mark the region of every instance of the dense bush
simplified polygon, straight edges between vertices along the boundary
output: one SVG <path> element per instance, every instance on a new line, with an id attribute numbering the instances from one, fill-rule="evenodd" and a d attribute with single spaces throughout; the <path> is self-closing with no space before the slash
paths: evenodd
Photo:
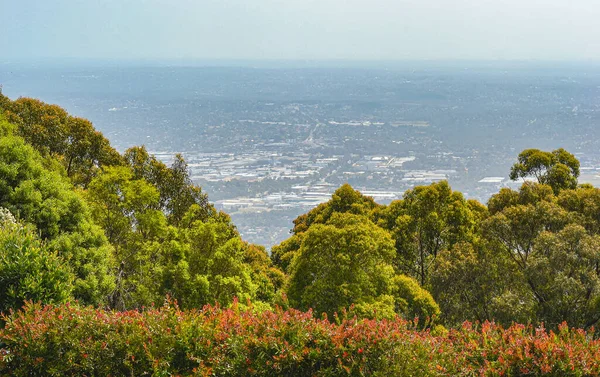
<path id="1" fill-rule="evenodd" d="M 9 211 L 0 207 L 0 312 L 6 312 L 10 309 L 20 309 L 25 300 L 41 301 L 47 303 L 63 302 L 70 298 L 73 276 L 64 262 L 57 254 L 49 249 L 37 236 L 34 230 L 17 222 Z"/>
<path id="2" fill-rule="evenodd" d="M 312 314 L 293 310 L 264 311 L 240 310 L 238 304 L 226 309 L 208 306 L 201 310 L 182 311 L 172 305 L 143 311 L 113 312 L 73 305 L 45 306 L 27 304 L 23 310 L 5 318 L 6 326 L 0 333 L 0 340 L 3 344 L 0 357 L 0 374 L 19 376 L 49 375 L 72 376 L 146 375 L 283 376 L 360 376 L 364 375 L 397 376 L 522 376 L 538 375 L 559 376 L 592 376 L 600 374 L 600 341 L 593 339 L 593 334 L 562 325 L 557 332 L 518 325 L 505 329 L 491 323 L 476 325 L 465 323 L 461 328 L 435 333 L 415 330 L 415 323 L 400 319 L 379 321 L 336 318 L 334 322 L 314 318 Z"/>
<path id="3" fill-rule="evenodd" d="M 58 253 L 65 263 L 75 274 L 73 285 L 73 297 L 91 304 L 102 304 L 105 300 L 105 296 L 114 289 L 114 276 L 110 273 L 113 266 L 112 249 L 105 237 L 102 229 L 93 223 L 91 213 L 85 200 L 74 188 L 67 177 L 61 176 L 61 169 L 53 170 L 45 166 L 50 163 L 21 138 L 14 136 L 0 137 L 0 206 L 7 208 L 19 220 L 34 227 L 41 239 L 47 243 L 49 248 Z"/>

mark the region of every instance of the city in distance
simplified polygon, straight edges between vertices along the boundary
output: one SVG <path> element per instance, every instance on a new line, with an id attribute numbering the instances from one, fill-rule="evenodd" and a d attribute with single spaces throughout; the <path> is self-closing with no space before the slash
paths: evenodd
<path id="1" fill-rule="evenodd" d="M 382 204 L 401 197 L 404 191 L 414 186 L 444 180 L 467 196 L 484 202 L 502 186 L 518 187 L 507 176 L 518 152 L 529 147 L 550 150 L 561 147 L 573 152 L 582 163 L 580 182 L 600 183 L 600 67 L 590 63 L 508 62 L 414 62 L 392 63 L 292 62 L 233 62 L 189 63 L 109 62 L 70 61 L 33 64 L 0 63 L 0 83 L 8 97 L 30 96 L 65 107 L 72 114 L 90 119 L 120 152 L 140 143 L 162 160 L 168 163 L 176 153 L 183 153 L 195 180 L 217 206 L 230 214 L 245 240 L 270 247 L 288 237 L 294 218 L 328 199 L 336 188 L 346 182 Z"/>

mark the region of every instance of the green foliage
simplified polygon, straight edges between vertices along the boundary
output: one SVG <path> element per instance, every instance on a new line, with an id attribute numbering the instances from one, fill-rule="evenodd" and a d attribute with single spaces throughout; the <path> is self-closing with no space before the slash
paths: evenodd
<path id="1" fill-rule="evenodd" d="M 582 186 L 576 189 L 566 190 L 561 191 L 557 198 L 557 203 L 566 210 L 569 211 L 579 224 L 585 227 L 590 234 L 600 234 L 600 189 L 594 187 Z"/>
<path id="2" fill-rule="evenodd" d="M 149 184 L 143 179 L 133 179 L 133 175 L 130 169 L 126 167 L 110 167 L 91 181 L 87 193 L 87 199 L 91 206 L 95 221 L 103 228 L 110 242 L 118 248 L 125 247 L 128 243 L 136 241 L 132 238 L 137 234 L 143 237 L 155 234 L 157 230 L 155 224 L 160 223 L 162 214 L 159 210 L 159 194 L 155 187 Z"/>
<path id="3" fill-rule="evenodd" d="M 121 166 L 107 168 L 90 182 L 86 193 L 86 197 L 91 206 L 95 222 L 102 227 L 109 241 L 114 247 L 114 257 L 118 266 L 116 288 L 110 296 L 110 304 L 114 307 L 122 309 L 151 304 L 157 300 L 162 302 L 157 286 L 161 282 L 154 276 L 160 272 L 160 266 L 156 266 L 160 258 L 160 248 L 158 244 L 167 239 L 173 231 L 168 227 L 165 215 L 159 208 L 159 193 L 157 189 L 142 178 L 136 180 L 130 168 Z"/>
<path id="4" fill-rule="evenodd" d="M 158 190 L 160 196 L 159 201 L 160 208 L 168 217 L 170 224 L 180 225 L 185 215 L 191 215 L 190 208 L 194 206 L 194 220 L 206 221 L 211 218 L 217 216 L 217 211 L 208 201 L 208 196 L 197 186 L 192 183 L 186 163 L 181 155 L 177 154 L 171 168 L 167 166 L 153 156 L 149 155 L 144 146 L 127 149 L 124 156 L 133 172 L 135 179 L 144 179 Z"/>
<path id="5" fill-rule="evenodd" d="M 84 303 L 100 305 L 106 303 L 108 294 L 115 289 L 115 278 L 113 274 L 114 266 L 114 249 L 108 242 L 101 228 L 93 223 L 89 218 L 79 224 L 76 231 L 68 233 L 62 233 L 54 239 L 48 240 L 48 246 L 54 250 L 58 250 L 64 261 L 76 277 L 73 283 L 73 297 Z"/>
<path id="6" fill-rule="evenodd" d="M 118 152 L 111 147 L 108 141 L 100 132 L 95 130 L 91 123 L 87 119 L 68 117 L 66 124 L 66 137 L 64 141 L 64 151 L 60 159 L 63 163 L 66 169 L 67 174 L 71 179 L 73 183 L 86 186 L 102 167 L 122 164 L 122 159 Z"/>
<path id="7" fill-rule="evenodd" d="M 60 161 L 67 174 L 75 185 L 80 185 L 85 187 L 96 174 L 101 167 L 122 164 L 122 159 L 118 152 L 111 147 L 108 141 L 100 132 L 96 131 L 88 120 L 71 116 L 63 109 L 58 106 L 46 104 L 39 100 L 28 98 L 20 98 L 14 101 L 7 100 L 5 96 L 1 106 L 4 110 L 9 121 L 17 126 L 17 134 L 21 136 L 32 146 L 44 156 L 49 156 Z"/>
<path id="8" fill-rule="evenodd" d="M 326 224 L 315 224 L 306 232 L 300 249 L 290 265 L 287 293 L 292 306 L 305 310 L 311 308 L 317 313 L 326 313 L 330 316 L 353 304 L 376 301 L 382 295 L 388 294 L 391 290 L 391 285 L 394 274 L 393 268 L 389 262 L 394 256 L 393 244 L 388 234 L 365 218 L 357 215 L 335 213 Z"/>
<path id="9" fill-rule="evenodd" d="M 572 189 L 576 187 L 580 164 L 574 155 L 561 148 L 551 152 L 547 152 L 536 149 L 527 149 L 520 153 L 518 157 L 518 162 L 511 167 L 510 178 L 514 180 L 531 176 L 535 177 L 539 183 L 548 184 L 557 193 L 563 189 Z"/>
<path id="10" fill-rule="evenodd" d="M 460 192 L 453 192 L 447 182 L 443 181 L 429 186 L 420 186 L 406 192 L 402 200 L 394 201 L 384 209 L 375 214 L 377 223 L 390 232 L 395 241 L 397 254 L 395 264 L 398 271 L 405 273 L 416 278 L 423 286 L 428 284 L 431 266 L 441 251 L 448 249 L 458 242 L 473 240 L 476 219 L 485 216 L 485 211 L 472 202 L 467 202 Z M 477 212 L 472 211 L 473 207 Z"/>
<path id="11" fill-rule="evenodd" d="M 597 323 L 600 298 L 597 239 L 600 228 L 600 190 L 587 185 L 573 189 L 571 184 L 557 184 L 553 174 L 563 168 L 543 164 L 564 164 L 575 178 L 578 174 L 578 162 L 566 151 L 559 150 L 539 156 L 530 151 L 522 153 L 521 164 L 530 156 L 531 173 L 538 176 L 543 183 L 526 182 L 518 191 L 503 189 L 489 200 L 488 208 L 475 201 L 465 199 L 443 182 L 408 190 L 403 199 L 386 206 L 372 206 L 347 185 L 339 189 L 331 200 L 297 219 L 294 235 L 273 249 L 271 259 L 290 274 L 287 290 L 291 305 L 304 309 L 311 307 L 331 314 L 353 304 L 350 313 L 361 316 L 385 318 L 395 314 L 424 317 L 436 312 L 447 324 L 457 325 L 466 319 L 483 321 L 494 320 L 507 324 L 517 321 L 538 323 L 543 321 L 554 329 L 564 320 L 587 329 Z M 343 227 L 336 227 L 328 222 L 342 213 L 353 213 L 363 230 L 381 240 L 391 235 L 395 242 L 396 256 L 380 259 L 385 264 L 392 263 L 397 271 L 391 275 L 396 281 L 408 278 L 397 273 L 404 273 L 418 279 L 421 284 L 411 285 L 428 295 L 421 285 L 431 291 L 430 306 L 409 304 L 411 295 L 391 288 L 363 295 L 370 279 L 345 266 L 344 254 L 359 255 L 359 250 L 366 250 L 377 241 L 349 240 Z M 385 233 L 379 233 L 367 219 L 372 219 Z"/>
<path id="12" fill-rule="evenodd" d="M 252 270 L 252 281 L 257 285 L 256 300 L 267 303 L 271 303 L 275 301 L 277 297 L 276 295 L 283 286 L 286 280 L 286 276 L 284 272 L 278 268 L 274 266 L 269 256 L 264 247 L 246 243 L 244 243 L 242 247 L 244 263 L 248 264 Z"/>
<path id="13" fill-rule="evenodd" d="M 600 319 L 600 277 L 597 269 L 600 264 L 600 236 L 588 234 L 582 226 L 571 224 L 566 226 L 560 231 L 555 233 L 547 231 L 542 232 L 536 240 L 533 253 L 525 269 L 527 280 L 538 302 L 537 310 L 539 318 L 553 328 L 557 326 L 564 321 L 584 328 L 588 328 L 597 324 Z"/>
<path id="14" fill-rule="evenodd" d="M 509 324 L 515 321 L 527 321 L 531 313 L 526 310 L 531 307 L 527 294 L 522 292 L 518 295 L 520 302 L 509 302 L 500 298 L 513 297 L 516 288 L 513 283 L 521 278 L 515 272 L 510 259 L 505 253 L 497 252 L 485 242 L 469 243 L 463 242 L 454 245 L 452 249 L 442 251 L 434 263 L 430 284 L 432 293 L 441 310 L 441 319 L 443 323 L 453 326 L 459 325 L 466 320 L 475 320 L 481 322 L 492 320 Z M 505 315 L 508 310 L 510 314 Z"/>
<path id="15" fill-rule="evenodd" d="M 531 148 L 522 152 L 511 170 L 511 179 L 534 177 L 538 182 L 525 182 L 518 191 L 504 188 L 489 200 L 487 207 L 456 192 L 445 181 L 408 190 L 402 199 L 383 207 L 346 184 L 337 189 L 330 200 L 295 219 L 292 236 L 268 253 L 262 247 L 244 243 L 228 215 L 212 207 L 206 194 L 191 181 L 187 164 L 179 154 L 170 167 L 150 155 L 144 147 L 133 147 L 120 156 L 88 120 L 70 116 L 62 108 L 25 97 L 12 101 L 0 94 L 0 205 L 10 212 L 0 211 L 3 267 L 6 283 L 0 289 L 6 308 L 17 308 L 26 298 L 57 303 L 71 296 L 87 304 L 106 305 L 121 310 L 159 304 L 169 295 L 187 310 L 210 304 L 239 307 L 235 300 L 256 303 L 252 310 L 263 311 L 279 304 L 322 313 L 382 319 L 419 317 L 413 326 L 435 328 L 441 319 L 445 325 L 458 326 L 464 319 L 509 324 L 515 321 L 538 323 L 557 329 L 562 321 L 588 329 L 600 322 L 600 188 L 577 184 L 579 161 L 564 149 L 546 152 Z"/>
<path id="16" fill-rule="evenodd" d="M 304 232 L 313 224 L 322 224 L 327 222 L 334 213 L 348 213 L 366 216 L 373 210 L 380 207 L 371 197 L 363 196 L 359 191 L 355 190 L 348 184 L 344 184 L 334 192 L 331 200 L 326 203 L 321 204 L 306 214 L 300 216 L 294 220 L 294 225 L 293 233 L 298 234 Z"/>
<path id="17" fill-rule="evenodd" d="M 293 258 L 300 248 L 301 246 L 304 235 L 303 233 L 293 234 L 289 239 L 285 240 L 280 244 L 273 247 L 271 251 L 271 258 L 274 265 L 278 267 L 284 271 L 287 271 L 291 262 Z"/>
<path id="18" fill-rule="evenodd" d="M 156 186 L 137 174 L 130 167 L 109 167 L 89 183 L 87 194 L 96 222 L 102 226 L 108 238 L 114 246 L 118 270 L 117 288 L 110 297 L 112 307 L 122 309 L 138 307 L 162 302 L 167 294 L 178 301 L 183 308 L 200 307 L 209 303 L 230 304 L 236 296 L 243 302 L 257 299 L 272 300 L 275 296 L 275 291 L 281 284 L 282 277 L 277 275 L 279 271 L 265 266 L 260 266 L 255 252 L 252 261 L 246 262 L 246 247 L 226 216 L 221 216 L 215 211 L 204 216 L 201 206 L 195 202 L 189 205 L 188 212 L 181 216 L 180 227 L 168 224 L 167 217 L 163 211 L 166 207 L 161 202 L 161 193 Z M 168 175 L 168 167 L 160 166 L 160 171 Z"/>
<path id="19" fill-rule="evenodd" d="M 0 313 L 4 313 L 21 308 L 24 302 L 28 300 L 45 303 L 59 303 L 68 299 L 71 293 L 73 277 L 69 268 L 60 257 L 39 240 L 32 229 L 17 223 L 8 210 L 0 209 L 0 287 Z"/>
<path id="20" fill-rule="evenodd" d="M 187 305 L 198 307 L 208 303 L 213 304 L 218 302 L 227 305 L 233 302 L 234 297 L 238 297 L 243 302 L 254 298 L 257 288 L 252 279 L 252 271 L 249 265 L 245 263 L 241 240 L 237 237 L 227 233 L 227 225 L 220 223 L 203 223 L 198 221 L 189 229 L 185 231 L 185 238 L 189 243 L 189 248 L 186 257 L 188 264 L 188 269 L 192 284 L 194 280 L 201 279 L 207 283 L 205 295 L 198 297 L 192 305 Z"/>
<path id="21" fill-rule="evenodd" d="M 396 275 L 393 282 L 394 285 L 392 290 L 396 299 L 397 312 L 405 314 L 404 317 L 410 319 L 415 318 L 419 318 L 419 324 L 421 328 L 433 323 L 436 318 L 441 314 L 440 308 L 429 292 L 421 287 L 416 280 L 404 275 Z"/>
<path id="22" fill-rule="evenodd" d="M 7 121 L 6 118 L 2 112 L 0 111 L 0 137 L 4 137 L 9 136 L 14 134 L 15 126 Z M 0 92 L 0 99 L 1 97 L 2 96 Z M 0 109 L 1 109 L 1 103 L 0 105 Z"/>
<path id="23" fill-rule="evenodd" d="M 0 138 L 0 204 L 10 210 L 19 217 L 36 225 L 44 238 L 54 238 L 62 231 L 73 231 L 81 220 L 84 209 L 84 204 L 80 197 L 73 191 L 68 182 L 56 172 L 46 170 L 42 164 L 42 160 L 36 152 L 20 138 L 13 136 Z"/>
<path id="24" fill-rule="evenodd" d="M 73 188 L 67 179 L 56 172 L 45 168 L 41 156 L 20 138 L 15 136 L 0 137 L 0 205 L 10 210 L 17 218 L 34 226 L 44 240 L 76 271 L 74 297 L 88 303 L 101 303 L 113 286 L 110 274 L 111 262 L 111 250 L 100 229 L 93 224 L 87 204 Z"/>
<path id="25" fill-rule="evenodd" d="M 504 190 L 490 200 L 490 208 L 494 213 L 483 225 L 485 237 L 489 240 L 490 246 L 510 258 L 510 266 L 504 269 L 517 271 L 510 283 L 512 290 L 496 298 L 497 302 L 514 303 L 506 306 L 492 318 L 504 317 L 505 321 L 519 319 L 545 323 L 554 328 L 564 320 L 576 326 L 588 328 L 600 320 L 598 313 L 600 300 L 600 272 L 597 268 L 600 256 L 598 235 L 587 230 L 584 226 L 593 231 L 596 227 L 593 217 L 581 203 L 581 199 L 595 195 L 592 188 L 582 188 L 580 194 L 572 190 L 564 190 L 557 198 L 548 186 L 535 183 L 527 183 L 522 186 L 519 192 Z"/>

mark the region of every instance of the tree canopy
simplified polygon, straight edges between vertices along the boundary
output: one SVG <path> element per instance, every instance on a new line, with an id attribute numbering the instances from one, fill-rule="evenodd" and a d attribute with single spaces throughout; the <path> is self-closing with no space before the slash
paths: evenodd
<path id="1" fill-rule="evenodd" d="M 122 164 L 123 160 L 119 153 L 111 147 L 109 142 L 88 120 L 71 116 L 63 109 L 56 105 L 50 105 L 36 99 L 28 98 L 20 98 L 12 102 L 0 93 L 0 112 L 4 111 L 7 120 L 16 125 L 16 133 L 39 152 L 43 156 L 49 156 L 55 158 L 65 169 L 67 175 L 75 185 L 86 186 L 102 167 Z"/>
<path id="2" fill-rule="evenodd" d="M 216 210 L 208 201 L 207 195 L 191 181 L 185 160 L 179 154 L 171 166 L 167 166 L 149 154 L 143 146 L 131 148 L 122 156 L 113 149 L 105 138 L 87 120 L 70 116 L 60 107 L 27 98 L 12 101 L 2 95 L 0 102 L 0 205 L 9 210 L 34 233 L 40 233 L 40 245 L 34 250 L 56 250 L 56 261 L 73 276 L 66 290 L 67 296 L 88 303 L 125 309 L 160 303 L 169 296 L 189 308 L 211 303 L 230 304 L 234 298 L 262 303 L 268 307 L 276 299 L 286 277 L 270 260 L 263 249 L 244 243 L 227 215 Z"/>
<path id="3" fill-rule="evenodd" d="M 291 305 L 305 310 L 311 308 L 318 314 L 325 313 L 330 316 L 354 305 L 352 313 L 365 317 L 391 317 L 397 314 L 413 317 L 419 316 L 424 326 L 427 320 L 439 315 L 439 308 L 428 292 L 421 288 L 417 282 L 405 275 L 397 275 L 392 264 L 395 253 L 393 242 L 389 234 L 365 217 L 348 213 L 334 212 L 325 224 L 315 224 L 307 230 L 300 247 L 289 267 L 289 280 L 286 290 Z"/>
<path id="4" fill-rule="evenodd" d="M 428 283 L 429 273 L 434 261 L 440 252 L 451 247 L 458 242 L 472 240 L 475 226 L 476 213 L 474 213 L 473 204 L 466 201 L 461 193 L 453 191 L 445 180 L 428 186 L 419 186 L 405 193 L 403 199 L 396 201 L 374 214 L 378 224 L 391 233 L 395 241 L 397 256 L 395 263 L 396 269 L 414 277 L 424 286 Z"/>
<path id="5" fill-rule="evenodd" d="M 527 149 L 520 153 L 518 157 L 518 162 L 511 167 L 510 178 L 513 180 L 520 178 L 534 177 L 540 183 L 549 185 L 556 193 L 563 189 L 575 188 L 577 185 L 577 179 L 579 176 L 579 162 L 574 155 L 561 148 L 550 152 L 542 151 L 538 149 Z"/>
<path id="6" fill-rule="evenodd" d="M 562 321 L 588 329 L 600 322 L 600 190 L 590 185 L 578 185 L 579 161 L 570 153 L 560 148 L 551 152 L 529 149 L 520 153 L 510 172 L 511 179 L 526 179 L 519 189 L 501 188 L 485 205 L 466 198 L 444 181 L 407 189 L 402 198 L 384 206 L 345 183 L 334 192 L 330 200 L 295 218 L 291 236 L 269 252 L 263 247 L 244 242 L 228 215 L 215 209 L 205 192 L 193 183 L 186 161 L 178 154 L 169 167 L 139 145 L 119 155 L 89 121 L 71 116 L 60 107 L 29 98 L 13 100 L 0 96 L 0 312 L 20 307 L 26 299 L 50 303 L 76 299 L 82 303 L 122 310 L 159 304 L 169 298 L 185 309 L 199 308 L 206 304 L 243 305 L 250 302 L 255 310 L 266 310 L 279 305 L 314 311 L 314 315 L 342 313 L 363 318 L 419 317 L 418 326 L 426 327 L 441 323 L 455 327 L 465 320 L 542 323 L 556 329 Z"/>
<path id="7" fill-rule="evenodd" d="M 5 136 L 0 139 L 0 206 L 5 207 L 20 220 L 33 226 L 43 239 L 69 263 L 76 276 L 74 292 L 75 297 L 89 303 L 101 303 L 114 285 L 114 278 L 111 274 L 112 263 L 111 246 L 104 237 L 103 230 L 93 222 L 87 203 L 73 187 L 66 176 L 45 167 L 45 162 L 39 153 L 18 136 Z"/>

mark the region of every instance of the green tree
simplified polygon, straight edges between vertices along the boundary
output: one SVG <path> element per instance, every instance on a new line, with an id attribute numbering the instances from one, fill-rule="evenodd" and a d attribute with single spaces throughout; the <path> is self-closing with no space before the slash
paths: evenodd
<path id="1" fill-rule="evenodd" d="M 0 110 L 0 137 L 12 136 L 14 134 L 16 126 L 12 124 L 7 121 L 5 116 Z M 1 95 L 0 93 L 0 97 L 1 99 Z"/>
<path id="2" fill-rule="evenodd" d="M 274 265 L 284 271 L 288 271 L 291 262 L 293 258 L 301 247 L 304 233 L 293 234 L 289 239 L 283 241 L 278 245 L 273 246 L 271 253 L 271 259 Z"/>
<path id="3" fill-rule="evenodd" d="M 430 283 L 432 295 L 440 306 L 442 314 L 441 318 L 444 323 L 451 326 L 458 326 L 467 320 L 483 322 L 487 320 L 509 324 L 514 321 L 527 322 L 530 318 L 532 305 L 526 292 L 516 290 L 522 288 L 522 284 L 515 285 L 516 281 L 521 282 L 521 275 L 515 269 L 509 258 L 503 253 L 496 252 L 484 242 L 462 242 L 440 253 L 433 266 Z M 521 297 L 521 302 L 514 303 L 505 299 L 516 296 Z"/>
<path id="4" fill-rule="evenodd" d="M 287 271 L 294 256 L 299 250 L 305 233 L 313 225 L 326 223 L 333 215 L 341 213 L 349 213 L 369 218 L 372 212 L 380 210 L 383 206 L 379 205 L 370 197 L 362 195 L 359 191 L 355 190 L 348 184 L 344 184 L 333 193 L 331 200 L 325 203 L 319 205 L 305 214 L 298 216 L 294 221 L 293 235 L 282 243 L 273 247 L 271 254 L 271 258 L 275 266 L 279 267 L 282 271 Z"/>
<path id="5" fill-rule="evenodd" d="M 257 286 L 256 299 L 266 303 L 272 303 L 276 299 L 276 295 L 284 285 L 286 278 L 285 273 L 274 265 L 264 247 L 247 243 L 243 243 L 242 248 L 244 263 L 248 264 L 252 271 L 252 280 Z"/>
<path id="6" fill-rule="evenodd" d="M 65 124 L 66 133 L 64 151 L 60 159 L 62 160 L 68 176 L 74 183 L 86 187 L 94 176 L 98 174 L 100 168 L 106 166 L 114 166 L 122 164 L 122 158 L 116 150 L 110 146 L 109 142 L 99 131 L 95 130 L 92 124 L 87 119 L 72 117 L 68 117 Z"/>
<path id="7" fill-rule="evenodd" d="M 109 240 L 117 249 L 118 254 L 121 247 L 126 247 L 128 243 L 134 241 L 133 237 L 137 236 L 147 238 L 160 231 L 161 225 L 166 225 L 163 221 L 164 216 L 159 209 L 159 193 L 157 189 L 143 179 L 134 179 L 132 171 L 127 167 L 109 167 L 101 174 L 92 180 L 88 188 L 86 196 L 93 210 L 95 220 L 104 230 Z"/>
<path id="8" fill-rule="evenodd" d="M 573 217 L 577 218 L 577 223 L 585 227 L 590 234 L 600 234 L 600 189 L 589 185 L 582 185 L 576 189 L 562 190 L 557 198 L 557 203 L 564 209 L 570 212 Z"/>
<path id="9" fill-rule="evenodd" d="M 115 264 L 113 247 L 109 244 L 101 228 L 97 225 L 86 215 L 85 219 L 81 221 L 76 230 L 72 232 L 63 232 L 55 238 L 47 240 L 48 247 L 58 252 L 75 276 L 73 283 L 73 297 L 84 304 L 102 305 L 106 304 L 108 294 L 114 290 L 115 286 L 114 268 Z"/>
<path id="10" fill-rule="evenodd" d="M 255 298 L 257 286 L 252 280 L 252 270 L 248 264 L 244 263 L 244 255 L 242 242 L 238 236 L 230 233 L 227 224 L 211 222 L 205 223 L 198 221 L 190 229 L 185 230 L 185 236 L 190 245 L 187 257 L 191 276 L 204 276 L 208 284 L 208 295 L 202 299 L 201 304 L 208 303 L 220 303 L 224 305 L 230 304 L 235 296 L 243 303 Z"/>
<path id="11" fill-rule="evenodd" d="M 49 170 L 44 166 L 44 159 L 20 137 L 8 136 L 0 138 L 0 205 L 10 210 L 17 218 L 34 226 L 41 236 L 75 271 L 74 297 L 86 303 L 101 303 L 114 284 L 114 280 L 110 272 L 112 264 L 111 249 L 100 229 L 93 223 L 89 209 L 86 203 L 74 189 L 67 179 L 57 172 Z"/>
<path id="12" fill-rule="evenodd" d="M 598 268 L 600 264 L 600 236 L 588 234 L 583 227 L 573 224 L 569 224 L 560 231 L 555 233 L 544 231 L 536 240 L 534 251 L 525 269 L 525 273 L 531 288 L 537 300 L 537 313 L 540 320 L 545 322 L 549 327 L 554 328 L 564 321 L 573 326 L 581 327 L 586 329 L 596 325 L 600 319 L 600 272 Z"/>
<path id="13" fill-rule="evenodd" d="M 599 251 L 598 235 L 589 232 L 580 224 L 588 225 L 586 218 L 576 211 L 580 207 L 576 204 L 581 197 L 571 190 L 562 191 L 557 199 L 549 186 L 536 183 L 525 183 L 518 192 L 505 190 L 490 199 L 490 208 L 492 216 L 484 222 L 484 233 L 492 248 L 509 257 L 513 270 L 517 272 L 511 282 L 513 295 L 506 295 L 498 298 L 497 303 L 506 302 L 505 311 L 500 310 L 498 316 L 514 319 L 518 317 L 519 312 L 530 312 L 526 319 L 535 322 L 544 322 L 549 326 L 555 327 L 564 320 L 568 320 L 570 325 L 587 328 L 597 323 L 600 318 L 597 314 L 600 307 L 600 292 L 598 263 Z M 585 192 L 582 197 L 589 197 L 591 188 L 581 188 Z M 522 310 L 516 310 L 516 304 L 522 305 Z M 529 308 L 523 307 L 524 302 Z"/>
<path id="14" fill-rule="evenodd" d="M 160 273 L 157 277 L 160 282 L 159 292 L 162 297 L 167 294 L 177 300 L 182 308 L 197 308 L 207 304 L 213 304 L 218 303 L 225 306 L 231 304 L 236 296 L 242 304 L 249 300 L 261 300 L 261 293 L 269 296 L 275 293 L 259 292 L 261 282 L 255 280 L 257 271 L 246 261 L 247 253 L 244 245 L 237 234 L 231 233 L 227 224 L 213 221 L 206 222 L 196 221 L 188 228 L 180 229 L 177 236 L 165 243 L 155 245 L 159 248 L 159 260 L 158 264 Z"/>
<path id="15" fill-rule="evenodd" d="M 486 237 L 490 240 L 497 242 L 498 247 L 502 248 L 522 270 L 526 267 L 529 256 L 533 252 L 536 239 L 542 231 L 558 232 L 574 218 L 556 203 L 556 199 L 551 190 L 548 186 L 535 183 L 528 183 L 523 185 L 518 193 L 506 191 L 501 191 L 500 196 L 517 198 L 514 204 L 502 205 L 497 204 L 501 201 L 495 194 L 490 200 L 490 208 L 492 216 L 483 224 Z"/>
<path id="16" fill-rule="evenodd" d="M 42 154 L 61 155 L 64 151 L 65 145 L 64 140 L 66 137 L 66 129 L 65 125 L 68 115 L 66 111 L 58 106 L 54 105 L 49 105 L 39 100 L 30 98 L 20 98 L 14 101 L 7 101 L 4 106 L 7 114 L 8 120 L 18 126 L 18 133 L 22 137 Z"/>
<path id="17" fill-rule="evenodd" d="M 538 183 L 546 184 L 552 187 L 556 194 L 563 189 L 571 189 L 577 187 L 577 179 L 579 176 L 579 169 L 580 165 L 575 156 L 561 148 L 551 152 L 547 152 L 536 149 L 527 149 L 520 153 L 518 157 L 518 162 L 513 165 L 511 169 L 510 176 L 511 180 L 533 176 L 537 179 Z"/>
<path id="18" fill-rule="evenodd" d="M 402 200 L 394 201 L 384 209 L 375 213 L 375 219 L 379 225 L 390 232 L 394 238 L 397 252 L 395 264 L 398 271 L 414 277 L 424 286 L 428 284 L 429 272 L 438 254 L 442 251 L 450 248 L 458 242 L 472 240 L 475 229 L 475 221 L 478 217 L 485 216 L 484 211 L 472 202 L 466 201 L 461 193 L 452 190 L 445 180 L 428 186 L 419 186 L 407 191 Z"/>
<path id="19" fill-rule="evenodd" d="M 295 307 L 304 310 L 311 308 L 318 314 L 325 313 L 330 316 L 351 307 L 350 314 L 366 317 L 388 318 L 397 315 L 402 315 L 411 319 L 418 316 L 422 326 L 431 324 L 428 320 L 439 315 L 439 308 L 429 293 L 421 287 L 415 280 L 403 275 L 397 275 L 391 263 L 395 253 L 392 239 L 388 233 L 363 216 L 347 213 L 335 212 L 325 224 L 314 224 L 303 234 L 300 249 L 295 254 L 289 266 L 289 278 L 286 289 L 290 304 Z"/>
<path id="20" fill-rule="evenodd" d="M 64 302 L 69 298 L 72 290 L 71 283 L 73 279 L 71 272 L 57 253 L 50 251 L 39 239 L 32 228 L 19 224 L 12 216 L 8 210 L 0 208 L 0 313 L 6 313 L 9 309 L 19 310 L 26 300 L 41 302 L 45 304 Z"/>
<path id="21" fill-rule="evenodd" d="M 440 316 L 441 312 L 439 305 L 434 299 L 430 292 L 421 287 L 418 282 L 414 279 L 405 275 L 395 275 L 393 282 L 392 292 L 395 299 L 395 311 L 409 319 L 418 318 L 420 327 L 425 327 L 433 324 L 435 319 Z"/>
<path id="22" fill-rule="evenodd" d="M 306 231 L 312 224 L 321 223 L 326 223 L 334 213 L 348 213 L 365 216 L 369 216 L 372 211 L 380 206 L 370 197 L 362 195 L 359 191 L 355 190 L 348 184 L 344 184 L 333 193 L 332 199 L 325 203 L 319 205 L 306 214 L 300 216 L 294 220 L 294 226 L 293 233 L 297 234 Z"/>
<path id="23" fill-rule="evenodd" d="M 62 164 L 73 184 L 85 187 L 103 166 L 119 165 L 123 163 L 122 158 L 103 135 L 93 127 L 91 123 L 87 120 L 70 116 L 65 110 L 55 105 L 50 105 L 38 100 L 29 98 L 20 98 L 12 102 L 5 97 L 1 105 L 9 121 L 17 125 L 17 134 L 21 136 L 43 156 L 47 156 L 57 159 Z"/>
<path id="24" fill-rule="evenodd" d="M 182 218 L 180 227 L 168 224 L 166 216 L 160 209 L 160 191 L 143 178 L 137 178 L 129 167 L 110 167 L 91 181 L 87 194 L 90 204 L 94 210 L 96 221 L 103 226 L 108 237 L 115 247 L 115 256 L 119 267 L 117 273 L 117 287 L 110 298 L 111 306 L 120 309 L 134 308 L 161 302 L 168 295 L 178 301 L 182 308 L 192 308 L 217 303 L 228 306 L 236 296 L 243 302 L 250 300 L 271 299 L 274 295 L 275 286 L 267 273 L 275 273 L 269 269 L 262 271 L 258 268 L 257 253 L 253 254 L 254 269 L 246 260 L 245 247 L 228 218 L 216 215 L 203 221 L 197 219 L 198 204 L 193 204 Z M 259 288 L 257 277 L 267 278 Z"/>
<path id="25" fill-rule="evenodd" d="M 143 179 L 135 179 L 129 167 L 116 166 L 107 168 L 90 182 L 86 196 L 94 214 L 94 219 L 103 229 L 108 239 L 115 249 L 114 254 L 118 268 L 116 289 L 111 295 L 110 300 L 113 307 L 121 309 L 136 307 L 153 302 L 156 292 L 153 271 L 157 259 L 155 243 L 163 242 L 170 231 L 165 216 L 159 208 L 159 194 L 157 189 Z"/>
<path id="26" fill-rule="evenodd" d="M 194 185 L 190 178 L 187 164 L 180 154 L 176 154 L 174 163 L 169 167 L 149 154 L 144 146 L 129 148 L 125 153 L 125 158 L 131 168 L 136 179 L 144 179 L 155 187 L 160 195 L 160 207 L 167 216 L 171 224 L 179 225 L 192 206 L 196 206 L 194 213 L 195 219 L 205 221 L 210 218 L 218 215 L 216 209 L 209 203 L 207 194 L 203 193 L 200 187 Z"/>
<path id="27" fill-rule="evenodd" d="M 393 267 L 389 262 L 395 255 L 393 243 L 388 234 L 365 218 L 357 215 L 335 213 L 327 224 L 315 224 L 309 228 L 303 240 L 301 248 L 291 263 L 289 281 L 287 292 L 291 305 L 303 310 L 313 308 L 316 313 L 326 313 L 330 316 L 354 304 L 371 303 L 384 299 L 391 294 L 393 279 L 395 275 Z"/>

